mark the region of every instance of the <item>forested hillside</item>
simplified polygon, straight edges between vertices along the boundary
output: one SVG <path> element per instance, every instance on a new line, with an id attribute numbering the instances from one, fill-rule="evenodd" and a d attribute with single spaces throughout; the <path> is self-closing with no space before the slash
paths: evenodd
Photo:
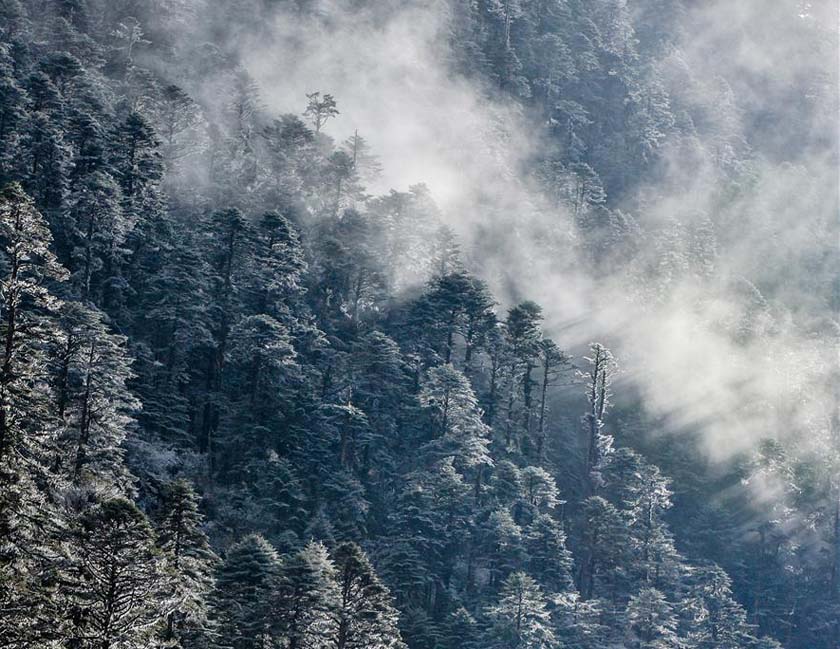
<path id="1" fill-rule="evenodd" d="M 840 418 L 837 151 L 836 5 L 814 2 L 730 3 L 683 0 L 241 0 L 0 0 L 0 647 L 84 649 L 835 649 L 840 646 Z M 430 79 L 441 86 L 433 132 L 399 103 L 424 92 Z M 368 45 L 382 78 L 351 74 Z M 421 77 L 404 76 L 395 62 L 428 58 Z M 430 162 L 461 149 L 444 173 Z M 390 189 L 417 168 L 430 175 Z M 350 106 L 377 106 L 353 122 Z M 373 123 L 370 133 L 344 125 Z"/>

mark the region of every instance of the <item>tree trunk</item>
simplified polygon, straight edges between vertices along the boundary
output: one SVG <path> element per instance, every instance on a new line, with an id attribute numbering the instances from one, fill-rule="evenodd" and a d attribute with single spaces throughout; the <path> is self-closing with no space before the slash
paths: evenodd
<path id="1" fill-rule="evenodd" d="M 92 370 L 95 351 L 95 342 L 91 342 L 87 365 L 87 372 L 85 380 L 85 392 L 83 397 L 79 428 L 79 436 L 73 478 L 74 482 L 78 482 L 81 476 L 81 471 L 86 461 L 87 453 L 87 448 L 89 443 L 91 422 L 90 405 L 92 386 Z"/>

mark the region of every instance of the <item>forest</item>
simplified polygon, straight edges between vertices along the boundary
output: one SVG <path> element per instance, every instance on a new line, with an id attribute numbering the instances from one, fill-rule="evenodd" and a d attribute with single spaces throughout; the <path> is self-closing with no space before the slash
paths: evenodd
<path id="1" fill-rule="evenodd" d="M 840 645 L 840 166 L 837 0 L 0 0 L 0 649 L 837 649 Z"/>

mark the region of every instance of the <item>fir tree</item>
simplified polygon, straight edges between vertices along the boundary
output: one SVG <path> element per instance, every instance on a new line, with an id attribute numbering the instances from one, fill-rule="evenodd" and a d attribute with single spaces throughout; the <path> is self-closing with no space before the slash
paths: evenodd
<path id="1" fill-rule="evenodd" d="M 444 365 L 430 370 L 419 396 L 421 404 L 430 409 L 437 437 L 426 447 L 433 457 L 453 456 L 456 466 L 463 471 L 475 471 L 477 467 L 493 465 L 488 451 L 489 439 L 489 429 L 481 420 L 481 413 L 468 381 L 464 375 L 450 365 Z"/>
<path id="2" fill-rule="evenodd" d="M 389 592 L 378 578 L 363 551 L 355 543 L 344 543 L 335 549 L 333 556 L 336 566 L 340 597 L 337 612 L 337 628 L 332 637 L 336 649 L 400 649 L 404 646 L 398 630 L 398 612 L 393 608 Z"/>
<path id="3" fill-rule="evenodd" d="M 0 195 L 0 265 L 2 269 L 0 316 L 0 333 L 3 343 L 0 363 L 0 538 L 0 619 L 11 641 L 26 644 L 47 641 L 57 630 L 37 623 L 52 614 L 49 570 L 55 554 L 49 548 L 58 521 L 46 489 L 49 484 L 48 467 L 54 458 L 57 423 L 51 411 L 48 391 L 44 389 L 49 377 L 48 345 L 56 338 L 55 314 L 61 303 L 50 291 L 52 283 L 66 279 L 66 273 L 50 250 L 51 237 L 46 222 L 19 184 L 5 186 Z"/>
<path id="4" fill-rule="evenodd" d="M 680 647 L 680 643 L 676 633 L 677 621 L 671 606 L 660 592 L 654 589 L 644 589 L 631 599 L 627 607 L 626 614 L 628 625 L 629 639 L 631 646 L 637 649 L 664 649 Z"/>
<path id="5" fill-rule="evenodd" d="M 72 615 L 74 627 L 70 632 L 70 642 L 85 647 L 108 649 L 123 647 L 130 649 L 147 647 L 172 607 L 172 593 L 163 558 L 156 548 L 154 532 L 146 517 L 127 499 L 113 499 L 95 505 L 82 516 L 74 533 L 74 545 L 78 558 L 74 563 L 74 581 L 67 594 L 71 596 L 67 611 Z"/>
<path id="6" fill-rule="evenodd" d="M 275 606 L 280 625 L 280 632 L 286 649 L 315 649 L 325 646 L 336 634 L 336 615 L 339 605 L 340 597 L 335 568 L 323 544 L 312 541 L 285 561 L 280 574 Z"/>
<path id="7" fill-rule="evenodd" d="M 62 308 L 60 320 L 61 339 L 57 351 L 57 413 L 64 425 L 61 441 L 66 453 L 66 467 L 64 457 L 57 458 L 55 469 L 61 468 L 76 484 L 92 483 L 102 481 L 120 484 L 127 489 L 125 472 L 122 467 L 121 445 L 134 424 L 132 416 L 140 404 L 127 388 L 127 381 L 133 377 L 125 346 L 125 339 L 110 332 L 101 313 L 77 303 L 66 303 Z"/>
<path id="8" fill-rule="evenodd" d="M 690 582 L 690 588 L 685 610 L 690 615 L 688 636 L 696 647 L 703 649 L 722 649 L 747 645 L 754 640 L 747 624 L 745 611 L 733 598 L 731 588 L 731 579 L 717 566 L 711 565 L 697 569 Z"/>
<path id="9" fill-rule="evenodd" d="M 559 593 L 570 592 L 573 588 L 573 581 L 572 577 L 573 563 L 572 555 L 566 544 L 566 535 L 559 523 L 548 514 L 540 514 L 529 527 L 526 533 L 526 548 L 528 555 L 528 570 L 530 574 L 536 575 L 536 579 L 547 593 Z"/>
<path id="10" fill-rule="evenodd" d="M 173 610 L 167 615 L 163 639 L 168 642 L 178 642 L 180 646 L 195 646 L 198 639 L 206 636 L 210 623 L 208 617 L 208 598 L 213 588 L 213 569 L 218 560 L 211 549 L 206 535 L 203 530 L 203 518 L 199 510 L 199 498 L 190 483 L 182 478 L 166 485 L 161 506 L 161 519 L 157 526 L 157 545 L 163 552 L 170 565 L 174 590 Z"/>
<path id="11" fill-rule="evenodd" d="M 487 614 L 492 623 L 488 633 L 487 642 L 490 647 L 502 649 L 549 649 L 558 645 L 545 598 L 540 588 L 532 578 L 523 572 L 514 572 L 503 583 L 497 603 L 487 610 Z"/>
<path id="12" fill-rule="evenodd" d="M 216 575 L 216 587 L 213 598 L 214 606 L 214 616 L 217 620 L 219 644 L 237 649 L 258 649 L 278 639 L 277 620 L 272 609 L 276 595 L 281 566 L 280 557 L 267 541 L 258 535 L 250 534 L 230 548 Z"/>

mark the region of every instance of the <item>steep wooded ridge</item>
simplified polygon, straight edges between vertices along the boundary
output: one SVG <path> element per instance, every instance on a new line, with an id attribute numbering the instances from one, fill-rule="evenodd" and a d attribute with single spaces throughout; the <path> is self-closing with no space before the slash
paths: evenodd
<path id="1" fill-rule="evenodd" d="M 450 74 L 515 105 L 542 142 L 522 164 L 523 181 L 574 224 L 575 236 L 547 236 L 544 247 L 568 246 L 596 277 L 625 273 L 652 290 L 678 276 L 716 278 L 716 241 L 736 237 L 746 222 L 712 216 L 689 223 L 645 221 L 645 186 L 667 176 L 673 156 L 693 160 L 714 178 L 716 205 L 735 204 L 759 182 L 756 142 L 764 139 L 766 156 L 797 161 L 814 141 L 814 115 L 830 111 L 831 78 L 810 78 L 777 88 L 778 109 L 758 106 L 721 78 L 708 86 L 682 64 L 676 45 L 692 29 L 690 0 L 453 0 L 437 3 L 167 0 L 0 0 L 0 647 L 90 649 L 202 648 L 235 649 L 606 649 L 835 649 L 840 641 L 840 428 L 835 404 L 808 423 L 810 450 L 799 453 L 792 441 L 769 439 L 725 466 L 712 466 L 697 446 L 644 436 L 649 420 L 632 395 L 616 395 L 621 362 L 604 343 L 573 353 L 552 341 L 539 304 L 494 294 L 482 278 L 480 242 L 461 244 L 424 184 L 374 197 L 366 191 L 383 170 L 362 132 L 338 142 L 328 134 L 342 102 L 315 79 L 297 114 L 274 114 L 241 61 L 241 38 L 257 39 L 278 20 L 329 24 L 351 10 L 386 18 L 410 4 L 442 15 L 439 47 Z M 777 286 L 738 285 L 746 308 L 722 333 L 744 346 L 807 320 L 816 340 L 838 341 L 835 223 L 809 225 L 820 252 L 785 261 L 806 271 Z M 779 1 L 772 10 L 777 20 L 823 44 L 826 34 L 810 20 L 806 3 Z M 771 297 L 797 291 L 814 295 L 810 314 L 786 312 Z M 766 482 L 774 497 L 754 504 L 745 484 Z M 800 166 L 789 165 L 802 193 L 817 192 Z"/>

